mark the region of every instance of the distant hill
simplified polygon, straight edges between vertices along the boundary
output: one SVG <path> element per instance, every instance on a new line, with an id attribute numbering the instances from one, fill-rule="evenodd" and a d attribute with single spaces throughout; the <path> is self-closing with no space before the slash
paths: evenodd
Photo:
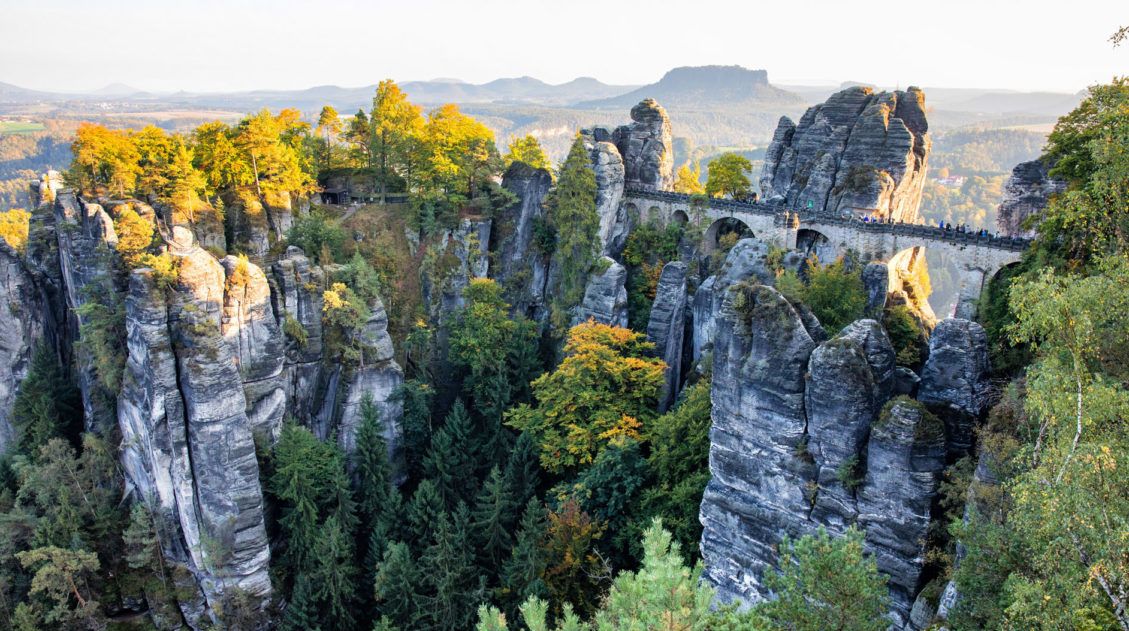
<path id="1" fill-rule="evenodd" d="M 752 70 L 739 66 L 715 66 L 681 67 L 670 70 L 657 82 L 615 97 L 589 100 L 578 103 L 576 107 L 590 109 L 616 109 L 629 108 L 645 98 L 653 98 L 669 109 L 715 109 L 735 106 L 754 107 L 769 105 L 794 105 L 803 102 L 799 95 L 778 88 L 769 84 L 766 70 Z"/>

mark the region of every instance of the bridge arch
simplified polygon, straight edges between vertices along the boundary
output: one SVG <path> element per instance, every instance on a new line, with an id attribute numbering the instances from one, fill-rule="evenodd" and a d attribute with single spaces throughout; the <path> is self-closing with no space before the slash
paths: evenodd
<path id="1" fill-rule="evenodd" d="M 806 259 L 814 255 L 823 264 L 833 262 L 839 255 L 838 249 L 827 235 L 817 230 L 809 228 L 799 228 L 796 233 L 796 249 L 802 251 Z"/>
<path id="2" fill-rule="evenodd" d="M 701 250 L 705 254 L 711 254 L 723 247 L 720 240 L 731 234 L 736 234 L 736 239 L 757 238 L 752 229 L 746 222 L 734 217 L 722 217 L 712 222 L 703 234 Z"/>
<path id="3" fill-rule="evenodd" d="M 671 221 L 677 224 L 685 225 L 685 224 L 689 223 L 689 218 L 688 214 L 684 211 L 680 209 L 676 209 L 671 215 Z"/>

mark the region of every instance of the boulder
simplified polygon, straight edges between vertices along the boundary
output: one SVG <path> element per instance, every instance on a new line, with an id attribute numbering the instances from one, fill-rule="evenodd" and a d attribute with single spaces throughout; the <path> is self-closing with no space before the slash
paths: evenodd
<path id="1" fill-rule="evenodd" d="M 665 380 L 659 399 L 659 412 L 665 412 L 676 398 L 681 384 L 683 347 L 686 314 L 688 266 L 684 263 L 675 261 L 664 266 L 659 278 L 647 328 L 647 339 L 656 345 L 656 354 L 666 362 Z"/>

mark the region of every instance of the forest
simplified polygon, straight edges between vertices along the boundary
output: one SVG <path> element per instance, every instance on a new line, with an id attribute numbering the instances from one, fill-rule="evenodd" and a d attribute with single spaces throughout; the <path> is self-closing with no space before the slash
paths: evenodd
<path id="1" fill-rule="evenodd" d="M 382 309 L 403 377 L 392 398 L 402 409 L 397 447 L 391 448 L 378 402 L 364 398 L 351 451 L 289 416 L 276 436 L 256 435 L 254 445 L 269 552 L 270 602 L 230 587 L 203 620 L 214 629 L 354 630 L 427 629 L 623 629 L 886 630 L 887 583 L 857 528 L 784 540 L 764 580 L 776 598 L 750 607 L 715 606 L 713 588 L 701 579 L 699 504 L 710 478 L 711 364 L 699 361 L 670 409 L 662 404 L 665 368 L 646 332 L 662 269 L 702 240 L 697 227 L 641 221 L 626 239 L 627 326 L 573 320 L 591 275 L 602 273 L 596 179 L 583 137 L 573 137 L 566 158 L 554 166 L 532 134 L 499 148 L 489 127 L 450 104 L 425 112 L 391 81 L 384 81 L 369 108 L 345 117 L 328 105 L 311 124 L 297 110 L 258 111 L 233 124 L 212 121 L 185 133 L 82 124 L 75 131 L 65 183 L 88 199 L 105 199 L 118 241 L 103 253 L 109 284 L 121 287 L 145 269 L 169 297 L 185 272 L 165 244 L 161 224 L 191 226 L 214 257 L 239 260 L 225 282 L 247 285 L 248 261 L 275 261 L 294 245 L 326 272 L 320 316 L 326 363 L 354 372 L 375 361 L 366 327 Z M 945 624 L 950 629 L 1129 629 L 1129 433 L 1129 357 L 1129 79 L 1092 87 L 1080 106 L 1058 122 L 1042 152 L 1069 187 L 1036 218 L 1039 237 L 1020 263 L 992 281 L 979 302 L 997 388 L 991 409 L 976 430 L 976 451 L 948 468 L 936 513 L 945 517 L 929 546 L 932 591 L 950 581 L 962 595 Z M 184 567 L 165 562 L 170 518 L 123 486 L 121 433 L 87 418 L 75 371 L 44 345 L 35 354 L 13 405 L 15 440 L 0 461 L 0 627 L 16 629 L 180 629 L 193 591 Z M 542 315 L 517 308 L 514 288 L 487 277 L 469 278 L 453 308 L 436 309 L 426 287 L 447 287 L 462 263 L 449 244 L 467 222 L 500 217 L 520 200 L 501 182 L 516 164 L 546 171 L 553 184 L 533 232 L 536 251 L 553 265 L 555 288 Z M 833 333 L 864 316 L 867 299 L 858 261 L 808 261 L 798 273 L 770 252 L 776 288 Z M 93 390 L 111 410 L 128 383 L 125 300 L 109 291 L 84 302 L 76 353 L 90 362 Z M 970 177 L 960 192 L 928 187 L 924 202 L 941 219 L 981 225 L 999 193 L 1001 176 Z M 748 159 L 729 152 L 705 175 L 689 162 L 676 175 L 679 191 L 741 199 L 752 194 Z M 929 331 L 904 308 L 889 307 L 879 316 L 903 366 L 919 367 Z M 309 202 L 334 177 L 363 181 L 380 195 L 403 194 L 407 202 L 345 210 Z M 41 227 L 33 213 L 5 213 L 4 237 L 13 250 L 30 260 Z M 294 220 L 260 252 L 249 245 L 278 208 L 294 209 Z M 703 271 L 720 269 L 739 235 L 719 237 L 720 251 L 692 258 Z M 290 353 L 307 349 L 309 330 L 289 314 L 282 326 Z M 210 560 L 231 556 L 230 543 L 202 538 L 199 545 Z M 188 346 L 208 336 L 208 320 L 191 323 L 181 320 Z M 995 172 L 1002 164 L 970 160 L 968 144 L 952 163 Z M 1004 133 L 999 142 L 1018 152 L 1032 148 Z M 839 472 L 844 486 L 857 485 L 853 465 Z"/>

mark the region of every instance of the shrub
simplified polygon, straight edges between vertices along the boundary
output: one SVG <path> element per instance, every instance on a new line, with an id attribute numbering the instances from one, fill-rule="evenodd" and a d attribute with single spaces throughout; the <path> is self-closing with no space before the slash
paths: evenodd
<path id="1" fill-rule="evenodd" d="M 883 323 L 896 353 L 896 361 L 898 365 L 915 368 L 921 365 L 927 348 L 925 333 L 921 325 L 905 305 L 896 305 L 886 309 L 883 315 Z"/>
<path id="2" fill-rule="evenodd" d="M 287 243 L 298 246 L 309 256 L 313 258 L 319 263 L 332 263 L 327 258 L 335 260 L 342 258 L 342 249 L 345 238 L 344 230 L 322 211 L 316 210 L 310 212 L 307 216 L 298 218 L 287 233 Z"/>

